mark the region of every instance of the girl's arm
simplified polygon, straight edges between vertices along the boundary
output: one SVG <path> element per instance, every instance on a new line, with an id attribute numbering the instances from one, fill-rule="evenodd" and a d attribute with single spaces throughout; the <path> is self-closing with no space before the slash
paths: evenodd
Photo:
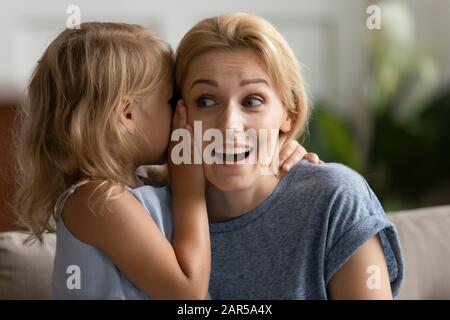
<path id="1" fill-rule="evenodd" d="M 209 229 L 204 193 L 204 179 L 202 166 L 190 165 L 182 165 L 173 167 L 173 245 L 165 238 L 146 210 L 132 194 L 126 190 L 117 195 L 116 199 L 94 206 L 94 213 L 90 212 L 85 201 L 72 202 L 73 206 L 65 206 L 64 222 L 77 238 L 102 250 L 123 273 L 139 288 L 153 299 L 206 299 L 207 295 L 211 264 Z M 99 182 L 91 182 L 77 190 L 73 197 L 84 200 L 90 198 Z M 182 110 L 181 122 L 175 115 L 174 124 L 179 125 L 186 117 Z"/>
<path id="2" fill-rule="evenodd" d="M 331 299 L 339 299 L 348 300 L 352 299 L 371 300 L 375 299 L 388 300 L 393 299 L 391 289 L 388 271 L 384 254 L 379 237 L 375 236 L 367 241 L 336 273 L 331 279 L 328 285 L 328 293 Z"/>
<path id="3" fill-rule="evenodd" d="M 172 161 L 171 147 L 170 149 L 168 166 L 170 179 L 171 183 L 170 186 L 172 193 L 173 229 L 173 246 L 177 253 L 177 257 L 185 273 L 197 279 L 198 285 L 202 288 L 200 298 L 206 298 L 208 289 L 211 266 L 211 253 L 209 227 L 205 198 L 206 182 L 202 164 L 184 164 L 174 165 Z M 173 125 L 173 129 L 187 129 L 191 139 L 191 163 L 193 162 L 195 152 L 201 154 L 200 146 L 195 146 L 192 127 L 187 124 L 187 113 L 186 108 L 180 100 L 177 106 L 174 117 Z"/>

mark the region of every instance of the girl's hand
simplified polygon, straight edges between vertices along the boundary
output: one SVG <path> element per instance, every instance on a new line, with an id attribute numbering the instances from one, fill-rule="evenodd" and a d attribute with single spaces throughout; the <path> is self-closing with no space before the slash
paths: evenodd
<path id="1" fill-rule="evenodd" d="M 287 172 L 296 164 L 300 161 L 304 159 L 311 163 L 316 164 L 323 164 L 324 162 L 320 160 L 317 154 L 313 153 L 308 153 L 303 146 L 302 146 L 295 140 L 290 140 L 285 144 L 280 152 L 280 170 L 282 174 Z"/>
<path id="2" fill-rule="evenodd" d="M 194 164 L 194 152 L 199 153 L 201 158 L 201 148 L 194 142 L 193 127 L 187 123 L 187 111 L 182 100 L 179 100 L 174 114 L 172 130 L 184 130 L 182 137 L 179 141 L 171 141 L 169 146 L 168 165 L 170 183 L 172 191 L 176 194 L 179 192 L 186 195 L 194 193 L 204 195 L 206 183 L 202 164 Z M 190 139 L 190 150 L 182 150 L 182 152 L 175 152 L 172 155 L 172 151 L 178 143 L 186 144 L 184 140 L 189 137 Z M 190 159 L 190 163 L 184 163 L 184 159 Z M 189 152 L 188 156 L 184 155 L 184 152 Z M 179 163 L 181 159 L 183 162 Z"/>
<path id="3" fill-rule="evenodd" d="M 149 185 L 156 187 L 169 186 L 169 175 L 168 170 L 167 163 L 161 165 L 145 165 L 138 167 L 137 174 L 144 184 Z"/>

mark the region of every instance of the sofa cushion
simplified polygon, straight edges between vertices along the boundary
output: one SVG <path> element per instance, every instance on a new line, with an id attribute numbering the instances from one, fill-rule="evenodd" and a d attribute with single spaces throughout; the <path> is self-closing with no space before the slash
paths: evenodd
<path id="1" fill-rule="evenodd" d="M 450 299 L 450 206 L 442 206 L 404 211 L 388 214 L 389 219 L 396 225 L 403 250 L 405 262 L 405 269 L 403 282 L 398 299 Z"/>
<path id="2" fill-rule="evenodd" d="M 23 241 L 27 238 L 28 234 L 21 232 L 0 232 L 0 300 L 5 299 L 48 299 L 50 294 L 51 282 L 56 241 L 55 234 L 45 234 L 43 245 L 36 241 L 30 245 L 24 245 Z"/>

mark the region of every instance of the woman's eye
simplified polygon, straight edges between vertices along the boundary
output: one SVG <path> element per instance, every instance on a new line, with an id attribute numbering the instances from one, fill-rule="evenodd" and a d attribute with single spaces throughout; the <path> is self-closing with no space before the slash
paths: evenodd
<path id="1" fill-rule="evenodd" d="M 215 105 L 215 101 L 213 99 L 206 97 L 202 97 L 198 99 L 197 98 L 197 103 L 196 103 L 198 107 L 210 107 L 214 105 Z"/>
<path id="2" fill-rule="evenodd" d="M 253 107 L 257 107 L 262 105 L 263 104 L 263 100 L 261 98 L 253 97 L 247 97 L 249 98 L 244 99 L 243 104 L 244 106 Z"/>

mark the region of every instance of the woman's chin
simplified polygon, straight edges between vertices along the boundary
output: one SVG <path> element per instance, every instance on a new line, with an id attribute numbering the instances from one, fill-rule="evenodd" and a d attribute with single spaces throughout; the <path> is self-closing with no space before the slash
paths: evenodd
<path id="1" fill-rule="evenodd" d="M 257 178 L 256 173 L 258 172 L 254 166 L 245 165 L 245 167 L 229 167 L 221 165 L 216 164 L 205 168 L 205 173 L 207 181 L 212 185 L 223 192 L 228 192 L 246 189 L 252 186 L 255 182 Z"/>

